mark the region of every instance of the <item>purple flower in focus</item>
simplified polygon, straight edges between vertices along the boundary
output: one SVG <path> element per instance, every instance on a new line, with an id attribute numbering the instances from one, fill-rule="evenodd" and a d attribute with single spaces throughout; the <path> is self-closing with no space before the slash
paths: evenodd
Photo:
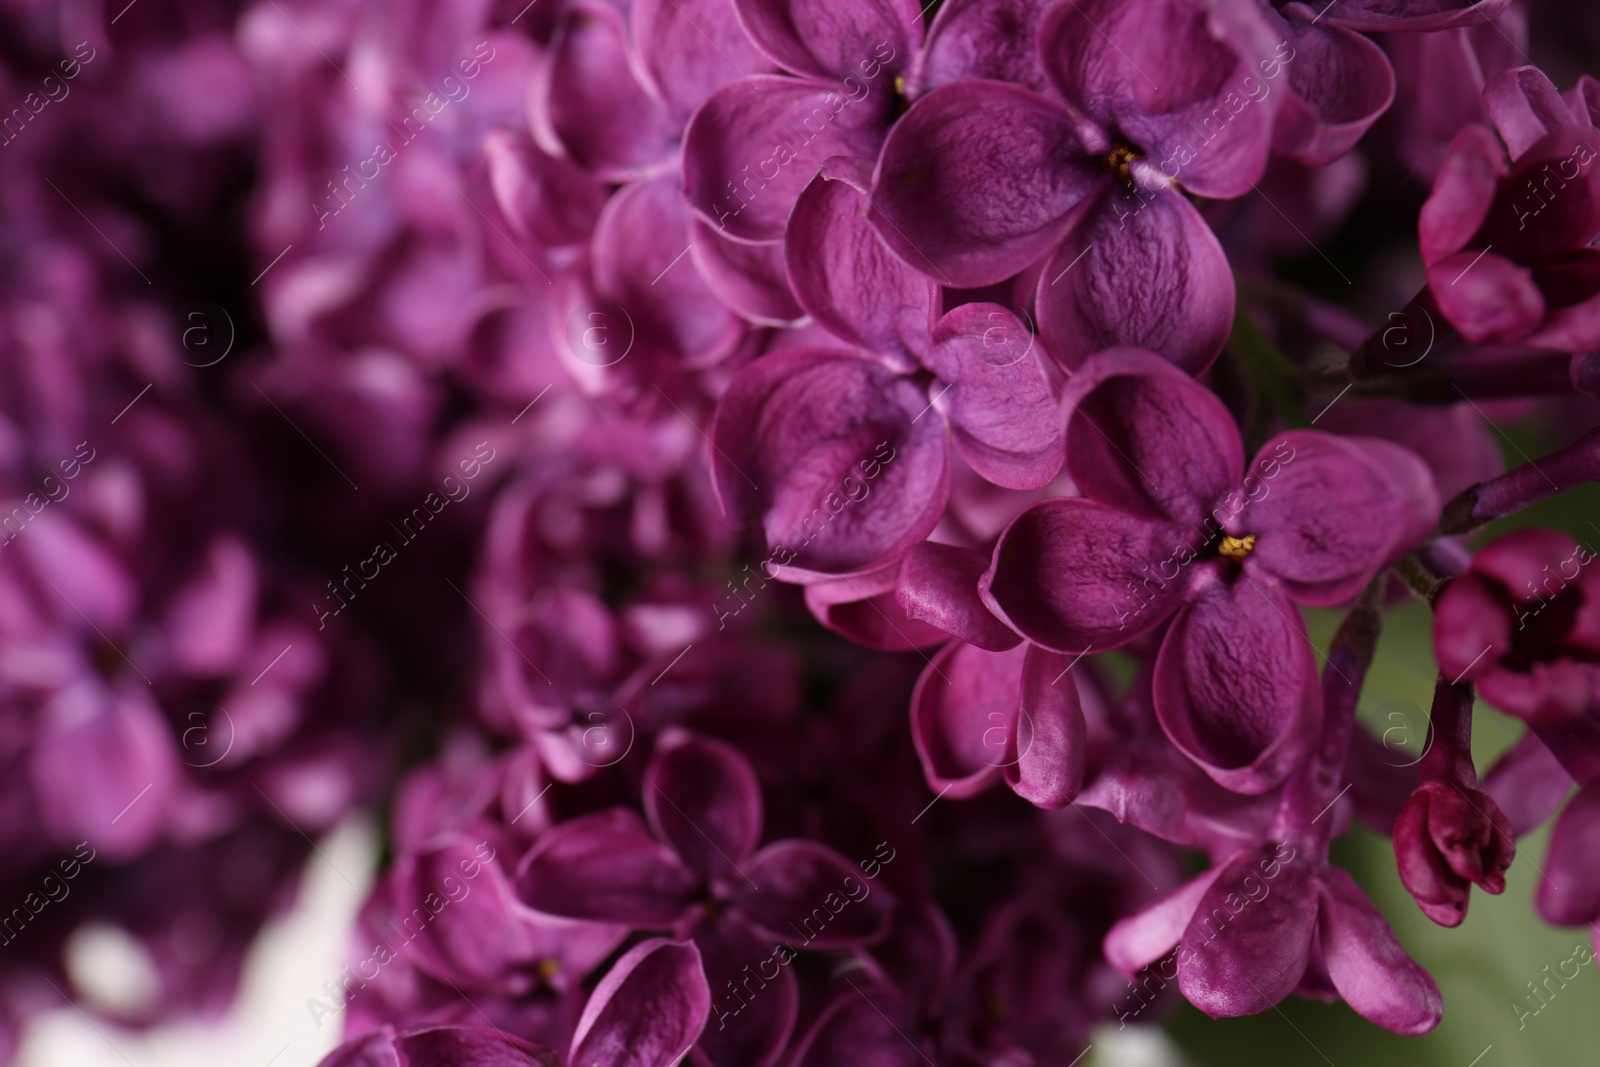
<path id="1" fill-rule="evenodd" d="M 1431 477 L 1421 460 L 1388 442 L 1290 430 L 1262 446 L 1246 477 L 1239 431 L 1217 398 L 1151 353 L 1122 348 L 1088 361 L 1067 384 L 1066 468 L 1083 496 L 1050 500 L 1022 512 L 1002 534 L 980 588 L 987 606 L 1035 645 L 1070 654 L 1119 647 L 1171 620 L 1155 663 L 1155 710 L 1169 738 L 1220 783 L 1238 792 L 1260 793 L 1283 781 L 1315 743 L 1320 714 L 1313 653 L 1294 605 L 1332 606 L 1347 601 L 1381 570 L 1417 543 L 1435 522 L 1440 508 Z"/>

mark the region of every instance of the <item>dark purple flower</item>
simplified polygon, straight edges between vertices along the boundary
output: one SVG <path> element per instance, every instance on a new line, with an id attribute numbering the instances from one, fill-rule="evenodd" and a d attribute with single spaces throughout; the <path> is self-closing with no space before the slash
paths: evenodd
<path id="1" fill-rule="evenodd" d="M 1586 569 L 1595 556 L 1563 532 L 1533 528 L 1508 533 L 1476 552 L 1467 573 L 1453 580 L 1437 600 L 1433 650 L 1445 677 L 1470 682 L 1489 703 L 1534 725 L 1558 726 L 1584 715 L 1595 701 L 1591 665 L 1600 661 L 1600 572 Z"/>
<path id="2" fill-rule="evenodd" d="M 1067 469 L 1083 496 L 1051 500 L 1023 511 L 1001 537 L 981 586 L 985 604 L 1034 644 L 1069 654 L 1119 647 L 1171 620 L 1155 664 L 1155 711 L 1171 741 L 1229 789 L 1258 794 L 1283 781 L 1314 744 L 1320 715 L 1313 655 L 1294 604 L 1329 606 L 1342 603 L 1423 537 L 1438 515 L 1437 493 L 1422 461 L 1390 443 L 1291 430 L 1264 445 L 1246 476 L 1238 430 L 1217 398 L 1154 354 L 1122 348 L 1095 356 L 1068 382 Z"/>

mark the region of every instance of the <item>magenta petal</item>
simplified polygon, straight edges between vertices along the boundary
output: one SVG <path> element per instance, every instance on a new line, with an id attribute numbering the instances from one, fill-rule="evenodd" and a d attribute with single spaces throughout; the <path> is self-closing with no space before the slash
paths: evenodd
<path id="1" fill-rule="evenodd" d="M 827 949 L 848 948 L 876 940 L 887 930 L 895 902 L 888 890 L 864 878 L 850 861 L 830 848 L 806 840 L 787 840 L 768 845 L 741 865 L 742 870 L 727 883 L 734 889 L 731 903 L 744 919 L 795 948 Z"/>
<path id="2" fill-rule="evenodd" d="M 675 127 L 681 129 L 693 112 L 715 89 L 751 74 L 771 72 L 772 68 L 736 19 L 733 0 L 634 0 L 630 17 L 640 65 L 654 92 L 664 101 Z"/>
<path id="3" fill-rule="evenodd" d="M 942 424 L 936 416 L 923 417 L 929 403 L 921 390 L 876 362 L 822 349 L 796 349 L 769 354 L 742 369 L 722 400 L 712 427 L 714 482 L 726 516 L 763 525 L 776 562 L 803 579 L 855 573 L 898 557 L 930 533 L 942 513 L 948 492 L 949 460 Z"/>
<path id="4" fill-rule="evenodd" d="M 1429 266 L 1427 274 L 1430 288 L 1441 309 L 1452 325 L 1467 339 L 1477 344 L 1513 344 L 1525 339 L 1538 327 L 1546 312 L 1545 301 L 1529 269 L 1488 250 L 1474 252 L 1469 249 L 1441 259 Z"/>
<path id="5" fill-rule="evenodd" d="M 721 360 L 742 340 L 745 328 L 708 287 L 692 259 L 684 254 L 690 250 L 690 214 L 683 202 L 675 178 L 669 175 L 625 187 L 610 198 L 597 224 L 592 245 L 597 292 L 619 306 L 637 348 L 703 366 Z"/>
<path id="6" fill-rule="evenodd" d="M 1515 159 L 1525 154 L 1549 133 L 1573 124 L 1574 118 L 1561 94 L 1547 76 L 1535 66 L 1523 66 L 1504 72 L 1489 80 L 1483 89 L 1483 102 L 1511 157 Z"/>
<path id="7" fill-rule="evenodd" d="M 869 573 L 806 585 L 804 594 L 807 607 L 822 625 L 868 648 L 894 652 L 937 647 L 948 640 L 948 632 L 909 616 L 896 595 L 900 562 L 892 562 Z"/>
<path id="8" fill-rule="evenodd" d="M 871 208 L 866 189 L 870 164 L 865 161 L 832 161 L 801 193 L 787 224 L 784 258 L 797 302 L 821 325 L 844 340 L 871 352 L 897 358 L 909 367 L 928 350 L 930 328 L 938 297 L 938 285 L 908 266 L 886 247 L 870 220 Z"/>
<path id="9" fill-rule="evenodd" d="M 438 1026 L 424 1025 L 395 1034 L 386 1027 L 330 1055 L 318 1067 L 443 1067 L 447 1065 L 470 1065 L 474 1067 L 560 1067 L 560 1060 L 551 1050 L 532 1045 L 500 1030 L 476 1026 Z"/>
<path id="10" fill-rule="evenodd" d="M 1331 866 L 1322 877 L 1319 922 L 1320 946 L 1331 979 L 1343 999 L 1364 1018 L 1396 1033 L 1412 1035 L 1430 1032 L 1442 1018 L 1442 998 L 1435 982 L 1398 942 L 1388 923 L 1346 872 Z"/>
<path id="11" fill-rule="evenodd" d="M 842 95 L 831 84 L 769 75 L 752 75 L 717 90 L 695 114 L 683 137 L 683 193 L 700 217 L 733 237 L 754 242 L 782 239 L 787 219 L 799 195 L 824 162 L 834 156 L 876 157 L 882 140 L 888 93 L 862 84 L 862 95 Z"/>
<path id="12" fill-rule="evenodd" d="M 643 803 L 651 826 L 661 838 L 671 844 L 685 863 L 707 881 L 729 870 L 753 850 L 760 839 L 762 823 L 761 791 L 753 769 L 743 755 L 725 742 L 695 736 L 679 729 L 670 729 L 660 739 L 642 785 Z"/>
<path id="13" fill-rule="evenodd" d="M 712 1015 L 700 1039 L 695 1062 L 717 1067 L 773 1067 L 788 1043 L 798 1012 L 798 985 L 792 967 L 794 938 L 786 936 L 776 942 L 747 926 L 735 915 L 726 915 L 717 921 L 698 924 L 693 932 L 694 942 L 700 950 L 709 987 L 713 990 Z"/>
<path id="14" fill-rule="evenodd" d="M 1432 193 L 1423 206 L 1419 218 L 1419 234 L 1424 262 L 1431 265 L 1461 250 L 1483 225 L 1494 202 L 1501 180 L 1509 170 L 1504 150 L 1489 129 L 1481 125 L 1471 125 L 1462 129 L 1452 141 L 1445 161 L 1437 175 Z"/>
<path id="15" fill-rule="evenodd" d="M 972 303 L 959 306 L 939 319 L 925 364 L 948 385 L 940 391 L 938 402 L 950 422 L 953 442 L 974 471 L 996 484 L 1010 489 L 1039 489 L 1054 479 L 1062 463 L 1061 412 L 1043 370 L 1043 353 L 1033 334 L 1008 310 L 996 304 Z"/>
<path id="16" fill-rule="evenodd" d="M 1214 883 L 1224 870 L 1223 866 L 1214 866 L 1141 910 L 1118 921 L 1106 935 L 1103 946 L 1107 962 L 1122 973 L 1133 974 L 1156 962 L 1178 945 L 1194 918 L 1196 910 Z"/>
<path id="17" fill-rule="evenodd" d="M 174 666 L 185 673 L 197 675 L 220 674 L 232 669 L 246 652 L 254 631 L 257 589 L 257 576 L 253 557 L 243 542 L 231 537 L 219 537 L 209 545 L 202 566 L 176 594 L 168 610 L 167 629 L 172 648 Z"/>
<path id="18" fill-rule="evenodd" d="M 536 910 L 565 917 L 622 923 L 638 928 L 667 929 L 677 922 L 695 899 L 701 883 L 671 849 L 652 838 L 640 817 L 627 809 L 611 809 L 562 823 L 544 834 L 522 862 L 518 877 L 518 896 Z"/>
<path id="19" fill-rule="evenodd" d="M 429 919 L 411 943 L 419 967 L 436 978 L 479 985 L 493 981 L 514 964 L 528 961 L 533 941 L 520 906 L 497 863 L 482 863 L 471 840 L 456 834 L 416 854 L 403 856 L 392 877 L 396 912 L 408 919 L 416 917 Z M 472 880 L 464 876 L 467 869 L 476 872 Z"/>
<path id="20" fill-rule="evenodd" d="M 1578 792 L 1558 817 L 1551 835 L 1545 877 L 1541 879 L 1537 895 L 1537 906 L 1541 917 L 1550 923 L 1575 926 L 1600 921 L 1600 785 L 1591 784 Z"/>
<path id="21" fill-rule="evenodd" d="M 30 771 L 40 819 L 52 838 L 63 848 L 85 841 L 114 860 L 132 859 L 155 843 L 167 823 L 169 806 L 181 780 L 177 746 L 165 719 L 141 685 L 113 695 L 94 683 L 85 682 L 62 692 L 42 710 L 32 745 Z"/>
<path id="22" fill-rule="evenodd" d="M 733 0 L 740 22 L 759 47 L 773 60 L 794 73 L 826 80 L 855 78 L 872 80 L 882 71 L 891 78 L 907 65 L 922 40 L 921 8 L 912 0 L 851 0 L 847 3 L 819 3 L 812 0 Z"/>
<path id="23" fill-rule="evenodd" d="M 1254 535 L 1258 538 L 1245 564 L 1246 574 L 1271 574 L 1297 602 L 1320 606 L 1334 606 L 1352 598 L 1382 569 L 1421 540 L 1437 522 L 1440 505 L 1431 474 L 1419 457 L 1397 445 L 1366 438 L 1341 438 L 1312 431 L 1289 431 L 1264 444 L 1253 470 L 1254 479 L 1243 489 L 1242 511 L 1228 501 L 1226 510 L 1237 512 L 1225 525 L 1236 536 Z"/>
<path id="24" fill-rule="evenodd" d="M 1279 785 L 1302 763 L 1316 743 L 1322 711 L 1316 664 L 1298 611 L 1277 587 L 1251 580 L 1247 572 L 1234 581 L 1214 584 L 1176 619 L 1163 642 L 1155 668 L 1155 707 L 1166 736 L 1219 784 L 1232 791 L 1255 795 Z"/>
<path id="25" fill-rule="evenodd" d="M 698 948 L 691 943 L 652 938 L 637 945 L 622 957 L 601 980 L 587 1002 L 572 1038 L 568 1067 L 671 1067 L 682 1059 L 698 1039 L 708 1019 L 712 997 Z"/>
<path id="26" fill-rule="evenodd" d="M 1117 0 L 1075 0 L 1055 5 L 1041 22 L 1039 46 L 1048 74 L 1065 99 L 1104 127 L 1118 132 L 1188 190 L 1214 199 L 1243 196 L 1264 173 L 1272 141 L 1272 129 L 1282 96 L 1266 72 L 1281 77 L 1285 60 L 1295 53 L 1270 25 L 1260 4 L 1215 4 L 1201 0 L 1151 0 L 1133 5 Z"/>
<path id="27" fill-rule="evenodd" d="M 539 66 L 530 95 L 530 119 L 535 134 L 550 154 L 565 154 L 581 167 L 606 180 L 624 181 L 639 177 L 672 154 L 678 128 L 661 105 L 633 76 L 625 18 L 614 5 L 597 0 L 575 0 L 558 29 L 548 61 Z"/>
<path id="28" fill-rule="evenodd" d="M 1149 577 L 1149 570 L 1185 543 L 1181 528 L 1155 524 L 1092 501 L 1072 498 L 1046 501 L 1021 512 L 1000 537 L 990 568 L 979 586 L 985 603 L 996 615 L 1029 640 L 1045 648 L 1068 653 L 1115 648 L 1156 627 L 1177 609 L 1182 595 L 1178 584 Z"/>
<path id="29" fill-rule="evenodd" d="M 1226 864 L 1201 900 L 1180 945 L 1178 960 L 1179 985 L 1187 1000 L 1215 1019 L 1264 1012 L 1294 991 L 1310 962 L 1317 919 L 1317 885 L 1309 869 L 1309 856 L 1279 863 L 1274 880 L 1266 881 L 1257 863 L 1270 854 L 1270 846 L 1240 854 Z"/>
<path id="30" fill-rule="evenodd" d="M 730 308 L 748 320 L 765 325 L 790 326 L 804 318 L 805 312 L 795 299 L 785 266 L 783 241 L 745 242 L 729 237 L 696 215 L 691 224 L 692 256 L 709 288 Z"/>
<path id="31" fill-rule="evenodd" d="M 1003 652 L 992 652 L 954 641 L 938 652 L 919 676 L 911 701 L 911 734 L 929 789 L 941 795 L 963 800 L 987 789 L 999 778 L 1001 765 L 1014 757 L 1006 753 L 1018 727 L 1018 710 L 1022 702 L 1022 674 L 1026 645 Z"/>
<path id="32" fill-rule="evenodd" d="M 1058 103 L 1024 89 L 996 82 L 968 81 L 942 86 L 923 97 L 891 128 L 874 178 L 873 203 L 882 214 L 881 236 L 905 261 L 949 286 L 976 287 L 995 283 L 1016 274 L 1047 253 L 1059 240 L 1071 208 L 1105 178 L 1083 152 L 1073 120 Z"/>
<path id="33" fill-rule="evenodd" d="M 1039 21 L 1049 5 L 1032 0 L 944 0 L 933 21 L 919 74 L 920 88 L 927 90 L 965 79 L 983 79 L 1013 84 L 1042 93 L 1050 88 L 1036 48 Z"/>
<path id="34" fill-rule="evenodd" d="M 532 237 L 542 244 L 559 247 L 587 242 L 605 198 L 601 184 L 571 161 L 549 155 L 536 146 L 526 134 L 497 128 L 484 137 L 484 149 L 490 186 L 499 209 L 515 232 Z"/>
<path id="35" fill-rule="evenodd" d="M 932 542 L 924 542 L 911 549 L 902 562 L 898 580 L 898 598 L 909 618 L 926 622 L 967 643 L 992 651 L 1003 651 L 1017 645 L 1019 637 L 989 611 L 979 594 L 979 583 L 991 560 L 988 552 Z"/>
<path id="36" fill-rule="evenodd" d="M 1161 546 L 1166 551 L 1195 540 L 1213 504 L 1242 485 L 1243 450 L 1234 420 L 1216 396 L 1164 360 L 1136 349 L 1111 349 L 1092 357 L 1069 379 L 1064 400 L 1069 406 L 1066 436 L 1067 470 L 1083 495 L 1129 512 L 1171 520 L 1194 530 Z M 1148 558 L 1152 566 L 1170 553 Z"/>
<path id="37" fill-rule="evenodd" d="M 1218 356 L 1232 328 L 1236 292 L 1228 259 L 1208 225 L 1185 197 L 1169 187 L 1129 191 L 1127 187 L 1108 182 L 1099 194 L 1084 201 L 1073 212 L 1068 232 L 1040 275 L 1036 292 L 1040 332 L 1063 364 L 1076 369 L 1090 354 L 1122 344 L 1157 352 L 1192 375 L 1202 374 Z"/>
<path id="38" fill-rule="evenodd" d="M 1525 835 L 1540 826 L 1561 806 L 1572 786 L 1571 780 L 1560 762 L 1534 731 L 1528 730 L 1514 747 L 1500 757 L 1484 778 L 1483 785 L 1505 815 L 1515 837 Z"/>
<path id="39" fill-rule="evenodd" d="M 847 1064 L 856 1067 L 924 1067 L 930 1060 L 909 1035 L 917 1031 L 918 1021 L 903 999 L 888 991 L 869 987 L 842 993 L 828 1005 L 796 1045 L 791 1062 L 794 1067 L 839 1067 Z"/>
<path id="40" fill-rule="evenodd" d="M 1008 732 L 1003 776 L 1013 791 L 1039 808 L 1059 809 L 1074 801 L 1083 786 L 1087 748 L 1086 726 L 1075 679 L 1068 674 L 1074 660 L 1027 645 L 1021 680 L 1021 701 L 1013 728 Z"/>
<path id="41" fill-rule="evenodd" d="M 1396 83 L 1394 70 L 1383 50 L 1370 39 L 1348 29 L 1290 18 L 1289 22 L 1295 58 L 1287 67 L 1293 96 L 1284 101 L 1274 135 L 1274 150 L 1312 166 L 1325 166 L 1347 153 L 1394 101 Z"/>
<path id="42" fill-rule="evenodd" d="M 1364 32 L 1428 32 L 1475 25 L 1497 19 L 1511 4 L 1511 0 L 1389 0 L 1341 0 L 1335 10 L 1328 13 L 1326 21 Z"/>

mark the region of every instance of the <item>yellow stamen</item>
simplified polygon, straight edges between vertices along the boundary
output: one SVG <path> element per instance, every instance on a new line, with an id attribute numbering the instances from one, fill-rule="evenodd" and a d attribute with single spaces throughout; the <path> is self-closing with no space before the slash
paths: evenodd
<path id="1" fill-rule="evenodd" d="M 1256 535 L 1251 534 L 1241 538 L 1230 536 L 1224 536 L 1218 547 L 1219 554 L 1237 563 L 1242 563 L 1253 549 L 1256 542 Z"/>
<path id="2" fill-rule="evenodd" d="M 559 960 L 552 958 L 541 960 L 537 967 L 538 973 L 542 979 L 548 982 L 561 972 L 562 966 Z"/>
<path id="3" fill-rule="evenodd" d="M 896 94 L 901 97 L 904 97 L 906 88 L 906 80 L 904 76 L 896 76 L 893 82 L 893 87 Z"/>
<path id="4" fill-rule="evenodd" d="M 1123 183 L 1132 184 L 1132 178 L 1130 166 L 1133 161 L 1145 157 L 1125 146 L 1117 145 L 1104 157 L 1103 162 L 1105 169 Z"/>

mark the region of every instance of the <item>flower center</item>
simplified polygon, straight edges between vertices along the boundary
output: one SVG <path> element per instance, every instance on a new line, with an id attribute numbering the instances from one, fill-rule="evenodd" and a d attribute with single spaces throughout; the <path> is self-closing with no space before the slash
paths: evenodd
<path id="1" fill-rule="evenodd" d="M 547 983 L 562 971 L 562 963 L 556 958 L 545 958 L 537 964 L 537 971 L 540 977 Z"/>
<path id="2" fill-rule="evenodd" d="M 1122 183 L 1131 184 L 1133 180 L 1130 169 L 1132 161 L 1144 158 L 1143 155 L 1126 146 L 1118 144 L 1103 158 L 1102 163 L 1106 171 L 1114 176 Z"/>
<path id="3" fill-rule="evenodd" d="M 1217 550 L 1220 555 L 1237 563 L 1242 563 L 1254 548 L 1256 541 L 1256 535 L 1250 534 L 1243 537 L 1224 536 L 1218 544 Z"/>

